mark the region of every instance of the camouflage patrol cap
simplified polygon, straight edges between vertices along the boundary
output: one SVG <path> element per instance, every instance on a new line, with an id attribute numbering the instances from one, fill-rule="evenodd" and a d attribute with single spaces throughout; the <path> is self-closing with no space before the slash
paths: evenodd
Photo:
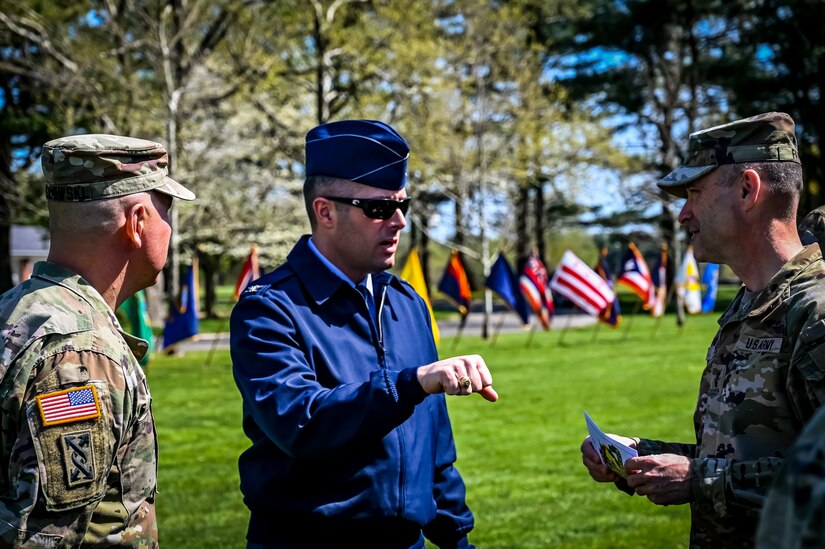
<path id="1" fill-rule="evenodd" d="M 794 129 L 794 121 L 787 113 L 769 112 L 696 132 L 690 135 L 687 155 L 682 165 L 657 182 L 659 187 L 670 194 L 683 198 L 687 196 L 685 185 L 705 175 L 721 165 L 728 164 L 758 162 L 791 162 L 800 163 Z"/>
<path id="2" fill-rule="evenodd" d="M 47 199 L 56 201 L 73 202 L 107 199 L 153 190 L 184 200 L 193 200 L 196 195 L 168 176 L 168 153 L 161 144 L 151 141 L 129 137 L 101 134 L 89 134 L 58 138 L 44 144 L 41 160 L 45 182 L 45 191 Z"/>

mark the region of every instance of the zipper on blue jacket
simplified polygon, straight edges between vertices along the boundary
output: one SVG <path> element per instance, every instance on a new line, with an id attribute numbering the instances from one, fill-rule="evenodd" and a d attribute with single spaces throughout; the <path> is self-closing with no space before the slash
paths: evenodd
<path id="1" fill-rule="evenodd" d="M 404 457 L 406 453 L 403 432 L 403 423 L 396 430 L 398 440 L 400 460 L 399 473 L 399 500 L 398 517 L 403 517 L 406 504 L 405 491 L 404 489 L 406 473 Z M 384 344 L 382 320 L 382 314 L 387 292 L 387 285 L 381 287 L 381 294 L 377 310 L 377 326 L 378 344 L 379 362 L 386 375 L 387 374 L 386 357 L 385 359 L 386 352 Z M 387 381 L 395 401 L 398 402 L 398 395 L 395 385 Z"/>
<path id="2" fill-rule="evenodd" d="M 383 338 L 382 319 L 382 312 L 385 301 L 386 295 L 386 289 L 387 289 L 386 285 L 381 288 L 381 296 L 378 307 L 377 312 L 377 322 L 378 342 L 382 355 L 385 351 Z"/>

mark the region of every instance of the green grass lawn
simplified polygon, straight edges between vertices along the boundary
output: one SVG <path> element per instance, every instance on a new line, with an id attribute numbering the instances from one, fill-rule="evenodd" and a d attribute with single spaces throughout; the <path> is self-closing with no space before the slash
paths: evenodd
<path id="1" fill-rule="evenodd" d="M 678 331 L 672 316 L 664 318 L 653 336 L 654 320 L 640 314 L 633 318 L 630 331 L 619 329 L 600 328 L 593 342 L 593 327 L 569 331 L 560 345 L 560 332 L 536 333 L 527 349 L 527 334 L 500 335 L 494 348 L 480 338 L 465 335 L 453 351 L 451 339 L 442 342 L 441 355 L 478 353 L 484 356 L 493 374 L 501 400 L 493 405 L 477 397 L 448 399 L 458 451 L 458 466 L 468 487 L 468 502 L 476 515 L 476 528 L 470 538 L 480 549 L 573 547 L 650 548 L 687 546 L 689 515 L 687 507 L 658 507 L 637 496 L 629 497 L 611 486 L 593 483 L 581 464 L 579 446 L 586 433 L 583 409 L 607 432 L 679 441 L 692 441 L 692 415 L 705 353 L 716 327 L 715 317 L 688 317 L 687 327 Z M 155 357 L 147 370 L 152 391 L 160 448 L 158 511 L 162 546 L 172 548 L 243 547 L 247 516 L 238 487 L 237 456 L 248 444 L 241 430 L 241 401 L 232 378 L 228 351 L 218 351 L 210 367 L 204 368 L 206 353 L 191 353 L 179 358 Z"/>

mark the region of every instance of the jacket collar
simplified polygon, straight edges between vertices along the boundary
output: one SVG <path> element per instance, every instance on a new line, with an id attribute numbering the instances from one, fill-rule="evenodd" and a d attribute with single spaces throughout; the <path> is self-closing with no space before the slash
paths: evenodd
<path id="1" fill-rule="evenodd" d="M 32 278 L 39 278 L 53 283 L 69 290 L 88 303 L 92 309 L 101 312 L 105 311 L 111 323 L 123 337 L 128 346 L 137 359 L 141 360 L 148 351 L 148 342 L 125 332 L 120 325 L 114 313 L 97 290 L 84 278 L 70 269 L 49 261 L 42 261 L 35 263 L 32 272 Z"/>
<path id="2" fill-rule="evenodd" d="M 777 301 L 784 300 L 790 296 L 790 287 L 794 280 L 807 269 L 813 262 L 822 260 L 822 254 L 818 245 L 812 244 L 805 247 L 785 264 L 771 279 L 767 285 L 753 300 L 751 306 L 748 310 L 741 310 L 741 304 L 746 288 L 742 286 L 727 311 L 718 321 L 720 325 L 733 321 L 738 321 L 751 316 L 758 316 L 774 306 Z"/>
<path id="3" fill-rule="evenodd" d="M 320 305 L 330 299 L 342 286 L 348 287 L 347 283 L 329 269 L 308 246 L 309 235 L 303 235 L 287 257 L 287 263 L 296 274 L 300 282 L 307 290 L 315 302 Z M 379 295 L 382 286 L 390 285 L 408 296 L 411 294 L 398 278 L 386 271 L 372 274 L 374 295 Z"/>

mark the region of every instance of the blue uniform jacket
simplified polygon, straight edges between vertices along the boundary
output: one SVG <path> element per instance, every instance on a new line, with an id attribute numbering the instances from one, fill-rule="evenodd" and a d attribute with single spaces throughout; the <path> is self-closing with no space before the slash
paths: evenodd
<path id="1" fill-rule="evenodd" d="M 465 486 L 453 463 L 457 459 L 444 395 L 426 395 L 417 380 L 415 368 L 437 361 L 428 312 L 423 301 L 407 283 L 388 273 L 372 275 L 378 322 L 371 319 L 363 296 L 331 272 L 309 248 L 306 235 L 295 246 L 284 265 L 254 282 L 243 293 L 231 316 L 231 352 L 235 379 L 243 398 L 244 430 L 253 445 L 239 457 L 241 489 L 251 513 L 248 540 L 277 547 L 324 545 L 323 537 L 333 531 L 336 545 L 356 543 L 365 547 L 424 547 L 420 532 L 440 547 L 467 546 L 466 534 L 473 528 L 473 517 L 465 502 Z"/>

